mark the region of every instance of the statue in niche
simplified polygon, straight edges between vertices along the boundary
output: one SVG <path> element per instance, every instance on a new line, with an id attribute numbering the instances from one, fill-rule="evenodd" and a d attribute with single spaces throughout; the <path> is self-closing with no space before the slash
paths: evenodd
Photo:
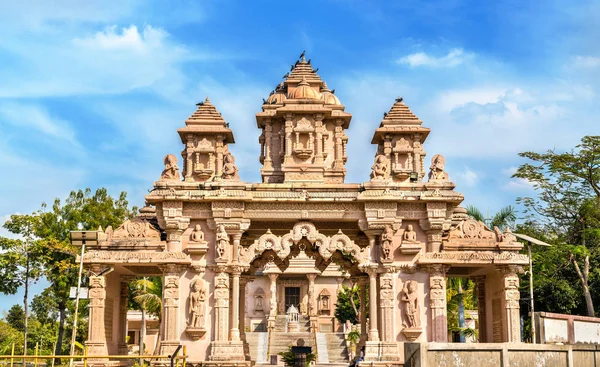
<path id="1" fill-rule="evenodd" d="M 257 296 L 255 299 L 255 304 L 254 311 L 257 312 L 263 312 L 264 308 L 263 303 L 263 297 L 261 296 Z"/>
<path id="2" fill-rule="evenodd" d="M 180 175 L 176 156 L 172 154 L 169 154 L 164 157 L 164 165 L 165 167 L 161 175 L 161 180 L 180 180 Z"/>
<path id="3" fill-rule="evenodd" d="M 195 328 L 199 328 L 203 327 L 205 322 L 206 296 L 206 292 L 202 279 L 197 278 L 192 281 L 191 286 L 191 291 L 189 296 L 190 308 L 190 327 Z"/>
<path id="4" fill-rule="evenodd" d="M 386 226 L 380 238 L 380 241 L 384 259 L 386 260 L 390 260 L 391 258 L 393 242 L 393 238 L 394 232 L 391 226 Z"/>
<path id="5" fill-rule="evenodd" d="M 414 280 L 409 280 L 404 283 L 404 287 L 401 294 L 401 301 L 403 302 L 404 308 L 403 306 L 404 311 L 403 326 L 407 328 L 416 328 L 420 327 L 420 308 L 417 291 L 417 282 Z"/>
<path id="6" fill-rule="evenodd" d="M 371 178 L 374 179 L 386 179 L 388 176 L 388 160 L 385 155 L 379 154 L 375 157 L 375 162 L 372 168 Z"/>
<path id="7" fill-rule="evenodd" d="M 413 228 L 413 225 L 409 224 L 406 230 L 403 235 L 403 243 L 408 243 L 413 244 L 418 243 L 416 236 L 416 233 Z"/>
<path id="8" fill-rule="evenodd" d="M 201 228 L 200 224 L 196 224 L 196 225 L 190 236 L 190 242 L 199 243 L 205 243 L 204 233 L 201 229 Z"/>
<path id="9" fill-rule="evenodd" d="M 235 160 L 232 154 L 231 153 L 227 153 L 224 157 L 224 163 L 222 172 L 222 178 L 225 179 L 236 179 L 238 170 L 235 164 Z"/>
<path id="10" fill-rule="evenodd" d="M 229 237 L 225 229 L 224 225 L 219 225 L 219 227 L 218 231 L 216 235 L 216 245 L 217 259 L 225 260 L 226 258 L 226 251 L 229 246 Z"/>
<path id="11" fill-rule="evenodd" d="M 437 154 L 433 156 L 431 163 L 430 170 L 428 177 L 428 181 L 436 180 L 445 181 L 449 180 L 448 174 L 444 171 L 445 159 L 441 154 Z"/>

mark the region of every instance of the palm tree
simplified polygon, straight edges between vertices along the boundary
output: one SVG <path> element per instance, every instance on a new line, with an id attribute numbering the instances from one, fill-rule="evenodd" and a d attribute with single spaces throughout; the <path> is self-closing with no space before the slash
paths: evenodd
<path id="1" fill-rule="evenodd" d="M 134 280 L 131 285 L 134 290 L 134 300 L 140 307 L 142 311 L 142 329 L 140 333 L 140 355 L 143 355 L 146 326 L 146 312 L 157 317 L 160 325 L 161 325 L 161 321 L 163 308 L 162 299 L 162 279 L 159 277 L 153 277 L 149 278 L 145 277 Z M 153 354 L 157 354 L 161 335 L 161 328 L 159 325 L 159 330 L 157 336 L 157 340 Z"/>
<path id="2" fill-rule="evenodd" d="M 502 208 L 490 219 L 486 219 L 482 212 L 475 206 L 470 205 L 466 207 L 467 215 L 476 220 L 483 222 L 491 228 L 498 227 L 503 231 L 507 226 L 512 226 L 516 220 L 516 212 L 514 207 L 510 205 Z"/>

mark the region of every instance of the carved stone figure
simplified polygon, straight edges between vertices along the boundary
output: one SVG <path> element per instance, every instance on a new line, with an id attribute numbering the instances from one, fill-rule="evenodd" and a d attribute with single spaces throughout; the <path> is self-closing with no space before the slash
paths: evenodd
<path id="1" fill-rule="evenodd" d="M 201 229 L 201 228 L 200 224 L 197 224 L 192 232 L 190 236 L 190 241 L 193 242 L 198 243 L 202 243 L 206 242 L 204 237 L 204 233 Z"/>
<path id="2" fill-rule="evenodd" d="M 449 180 L 448 174 L 444 170 L 445 158 L 441 154 L 437 154 L 433 156 L 431 163 L 429 175 L 428 177 L 429 181 L 436 180 L 441 181 L 445 181 Z"/>
<path id="3" fill-rule="evenodd" d="M 407 228 L 403 235 L 403 243 L 418 243 L 416 236 L 416 233 L 413 228 L 413 225 L 409 224 L 407 227 Z"/>
<path id="4" fill-rule="evenodd" d="M 224 161 L 222 177 L 224 179 L 236 179 L 237 175 L 238 169 L 235 164 L 235 159 L 231 153 L 227 153 L 224 157 Z"/>
<path id="5" fill-rule="evenodd" d="M 388 161 L 385 155 L 381 154 L 377 155 L 375 159 L 375 163 L 372 167 L 372 171 L 371 176 L 372 179 L 384 179 L 388 178 Z"/>
<path id="6" fill-rule="evenodd" d="M 195 328 L 199 328 L 203 327 L 205 322 L 206 298 L 206 292 L 202 279 L 197 278 L 192 281 L 191 287 L 192 289 L 189 296 L 190 310 L 190 322 L 189 326 Z"/>
<path id="7" fill-rule="evenodd" d="M 229 237 L 225 229 L 224 225 L 220 225 L 218 231 L 216 235 L 216 245 L 217 259 L 224 260 L 226 259 L 226 251 L 229 247 Z"/>
<path id="8" fill-rule="evenodd" d="M 383 256 L 385 260 L 390 260 L 391 258 L 393 243 L 393 238 L 394 232 L 391 226 L 386 226 L 380 238 L 381 245 Z"/>
<path id="9" fill-rule="evenodd" d="M 161 175 L 161 180 L 180 180 L 180 175 L 176 156 L 172 154 L 169 154 L 164 157 L 164 165 L 165 167 Z"/>
<path id="10" fill-rule="evenodd" d="M 416 328 L 420 327 L 420 308 L 417 291 L 417 282 L 414 280 L 409 280 L 405 282 L 403 290 L 401 296 L 401 300 L 403 303 L 404 315 L 403 322 L 403 326 L 407 328 Z"/>

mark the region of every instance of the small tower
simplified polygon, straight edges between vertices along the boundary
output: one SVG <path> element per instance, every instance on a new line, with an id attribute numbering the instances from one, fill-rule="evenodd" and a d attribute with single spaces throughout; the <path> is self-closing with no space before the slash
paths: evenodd
<path id="1" fill-rule="evenodd" d="M 407 105 L 403 102 L 403 98 L 399 97 L 388 112 L 384 116 L 372 139 L 372 143 L 378 146 L 374 164 L 372 168 L 371 181 L 392 182 L 412 182 L 421 181 L 425 175 L 424 160 L 425 152 L 422 145 L 431 130 L 421 126 L 422 122 L 418 117 L 414 115 Z"/>
<path id="2" fill-rule="evenodd" d="M 344 107 L 303 56 L 285 77 L 284 81 L 278 85 L 263 105 L 262 112 L 256 113 L 257 126 L 263 131 L 259 139 L 261 146 L 260 162 L 264 165 L 260 172 L 264 183 L 302 182 L 323 183 L 344 183 L 346 171 L 345 165 L 347 158 L 346 152 L 347 136 L 344 131 L 350 126 L 351 114 L 344 112 Z"/>
<path id="3" fill-rule="evenodd" d="M 224 119 L 207 97 L 206 100 L 197 104 L 198 108 L 185 122 L 186 126 L 177 130 L 185 147 L 182 152 L 183 162 L 183 174 L 185 182 L 204 182 L 210 180 L 234 180 L 239 179 L 233 157 L 229 151 L 228 144 L 234 143 L 233 133 Z"/>

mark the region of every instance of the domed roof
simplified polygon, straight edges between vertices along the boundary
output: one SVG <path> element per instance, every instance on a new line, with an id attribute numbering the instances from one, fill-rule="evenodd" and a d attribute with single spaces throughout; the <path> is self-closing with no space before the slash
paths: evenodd
<path id="1" fill-rule="evenodd" d="M 282 104 L 284 100 L 288 99 L 287 98 L 287 97 L 284 90 L 285 88 L 282 82 L 276 88 L 274 93 L 269 96 L 267 100 L 267 103 L 272 104 Z"/>
<path id="2" fill-rule="evenodd" d="M 288 98 L 295 99 L 320 99 L 320 93 L 311 88 L 305 77 L 303 76 L 301 81 L 298 85 L 288 96 Z"/>
<path id="3" fill-rule="evenodd" d="M 331 92 L 327 86 L 328 85 L 324 82 L 320 92 L 321 92 L 321 100 L 323 100 L 326 105 L 341 105 L 341 103 L 339 99 Z"/>

